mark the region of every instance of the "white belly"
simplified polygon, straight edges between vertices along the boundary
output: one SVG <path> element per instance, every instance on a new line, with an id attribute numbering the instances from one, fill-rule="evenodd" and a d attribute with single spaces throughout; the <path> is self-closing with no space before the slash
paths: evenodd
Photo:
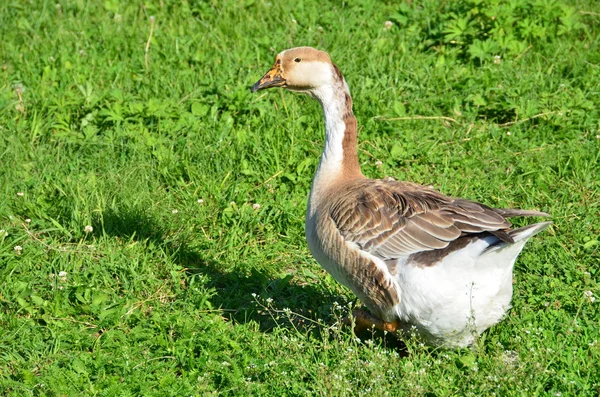
<path id="1" fill-rule="evenodd" d="M 397 279 L 402 294 L 401 301 L 394 309 L 407 328 L 414 325 L 430 344 L 454 347 L 470 345 L 480 333 L 501 320 L 509 308 L 512 295 L 512 273 L 515 260 L 524 245 L 525 241 L 510 245 L 502 249 L 479 255 L 488 244 L 481 240 L 447 256 L 442 262 L 430 267 L 420 267 L 409 264 L 400 267 Z"/>

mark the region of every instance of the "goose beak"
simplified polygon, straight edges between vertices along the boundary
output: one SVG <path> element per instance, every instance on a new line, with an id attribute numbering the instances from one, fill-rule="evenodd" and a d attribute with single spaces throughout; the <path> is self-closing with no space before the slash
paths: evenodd
<path id="1" fill-rule="evenodd" d="M 279 59 L 272 68 L 258 81 L 251 87 L 251 92 L 255 92 L 259 90 L 274 87 L 278 87 L 285 86 L 286 82 L 285 77 L 284 79 L 282 71 Z"/>

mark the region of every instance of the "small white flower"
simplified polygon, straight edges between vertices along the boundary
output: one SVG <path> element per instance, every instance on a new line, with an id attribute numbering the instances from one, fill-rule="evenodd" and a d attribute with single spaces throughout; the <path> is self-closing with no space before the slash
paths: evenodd
<path id="1" fill-rule="evenodd" d="M 383 161 L 377 160 L 375 163 L 376 166 L 382 166 L 383 163 L 381 162 Z"/>
<path id="2" fill-rule="evenodd" d="M 197 202 L 199 204 L 203 204 L 204 202 L 204 200 L 202 199 L 198 199 Z"/>
<path id="3" fill-rule="evenodd" d="M 178 212 L 178 210 L 177 209 L 173 209 L 172 212 L 172 214 L 177 214 Z"/>
<path id="4" fill-rule="evenodd" d="M 58 273 L 58 277 L 61 278 L 66 278 L 67 276 L 67 272 L 65 271 L 61 271 Z"/>
<path id="5" fill-rule="evenodd" d="M 21 197 L 25 195 L 24 194 L 23 192 L 17 192 L 17 196 Z"/>
<path id="6" fill-rule="evenodd" d="M 585 291 L 584 294 L 590 303 L 591 303 L 595 302 L 596 298 L 593 296 L 593 292 L 588 290 L 589 291 Z"/>
<path id="7" fill-rule="evenodd" d="M 28 218 L 26 219 L 25 220 L 26 223 L 30 223 L 31 221 L 32 220 Z"/>
<path id="8" fill-rule="evenodd" d="M 256 293 L 252 293 L 251 295 L 254 299 L 255 297 L 256 299 L 257 295 Z"/>
<path id="9" fill-rule="evenodd" d="M 117 23 L 121 23 L 122 19 L 122 16 L 119 14 L 115 14 L 114 17 L 114 21 Z"/>
<path id="10" fill-rule="evenodd" d="M 297 24 L 297 21 L 295 19 L 291 19 L 291 20 L 293 24 Z"/>
<path id="11" fill-rule="evenodd" d="M 252 208 L 255 210 L 257 210 L 261 208 L 261 205 L 257 203 L 256 203 L 252 205 Z"/>
<path id="12" fill-rule="evenodd" d="M 384 29 L 386 30 L 390 30 L 393 26 L 394 25 L 393 22 L 389 21 L 385 21 L 384 25 Z"/>
<path id="13" fill-rule="evenodd" d="M 228 204 L 231 206 L 235 206 L 236 205 L 235 201 L 232 201 Z"/>
<path id="14" fill-rule="evenodd" d="M 511 136 L 511 132 L 509 131 L 507 131 L 506 134 L 507 136 Z"/>
<path id="15" fill-rule="evenodd" d="M 596 139 L 600 139 L 600 134 L 598 135 L 596 135 Z"/>
<path id="16" fill-rule="evenodd" d="M 221 364 L 224 366 L 230 366 L 230 363 L 226 361 L 223 361 Z"/>
<path id="17" fill-rule="evenodd" d="M 271 304 L 273 301 L 273 299 L 269 297 L 269 298 L 266 299 L 266 303 L 269 304 Z"/>
<path id="18" fill-rule="evenodd" d="M 495 55 L 497 56 L 494 56 L 494 63 L 496 64 L 500 64 L 501 62 L 501 57 L 499 55 Z"/>
<path id="19" fill-rule="evenodd" d="M 90 225 L 86 225 L 84 228 L 84 232 L 86 233 L 90 233 L 93 232 L 93 227 Z"/>
<path id="20" fill-rule="evenodd" d="M 16 255 L 20 255 L 23 249 L 22 246 L 18 245 L 14 247 L 14 251 L 18 254 Z"/>

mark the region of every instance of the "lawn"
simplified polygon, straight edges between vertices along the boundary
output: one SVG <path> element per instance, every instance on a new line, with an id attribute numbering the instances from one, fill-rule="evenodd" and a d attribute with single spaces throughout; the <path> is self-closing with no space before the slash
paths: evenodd
<path id="1" fill-rule="evenodd" d="M 597 396 L 600 392 L 600 8 L 596 0 L 454 1 L 423 0 L 398 3 L 374 1 L 174 1 L 4 0 L 0 8 L 0 393 L 11 396 L 255 395 L 392 396 L 502 395 Z M 310 184 L 323 143 L 322 113 L 316 101 L 276 89 L 251 95 L 249 87 L 268 70 L 279 50 L 307 44 L 329 52 L 348 80 L 359 125 L 359 156 L 365 175 L 380 178 L 388 176 L 430 185 L 448 195 L 465 197 L 494 206 L 536 209 L 550 213 L 555 225 L 530 241 L 515 265 L 513 307 L 504 321 L 485 332 L 472 349 L 440 350 L 421 345 L 416 337 L 399 342 L 388 335 L 356 335 L 341 323 L 349 308 L 360 304 L 352 294 L 333 280 L 311 257 L 304 238 L 304 214 Z M 520 226 L 532 220 L 515 219 Z"/>

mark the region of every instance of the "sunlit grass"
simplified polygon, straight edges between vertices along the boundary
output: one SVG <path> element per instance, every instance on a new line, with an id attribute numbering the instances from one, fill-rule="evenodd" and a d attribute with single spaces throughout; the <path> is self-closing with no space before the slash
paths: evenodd
<path id="1" fill-rule="evenodd" d="M 142 3 L 10 0 L 0 3 L 0 373 L 0 389 L 8 395 L 494 395 L 595 395 L 600 394 L 598 268 L 600 261 L 600 93 L 599 8 L 596 2 L 524 2 L 498 6 L 490 17 L 493 1 L 474 10 L 476 1 L 390 5 L 367 0 L 347 3 L 236 1 L 214 2 L 153 1 Z M 277 51 L 296 45 L 310 45 L 329 51 L 349 82 L 359 123 L 359 154 L 364 173 L 372 177 L 392 176 L 434 186 L 447 194 L 470 198 L 495 206 L 537 209 L 552 213 L 553 227 L 529 242 L 516 265 L 513 307 L 504 321 L 483 334 L 474 349 L 440 351 L 422 346 L 416 338 L 400 343 L 386 335 L 355 335 L 340 321 L 356 299 L 322 270 L 309 254 L 304 238 L 304 210 L 324 134 L 320 110 L 316 102 L 281 91 L 252 95 L 248 88 L 269 68 Z M 461 31 L 459 18 L 475 21 Z"/>

